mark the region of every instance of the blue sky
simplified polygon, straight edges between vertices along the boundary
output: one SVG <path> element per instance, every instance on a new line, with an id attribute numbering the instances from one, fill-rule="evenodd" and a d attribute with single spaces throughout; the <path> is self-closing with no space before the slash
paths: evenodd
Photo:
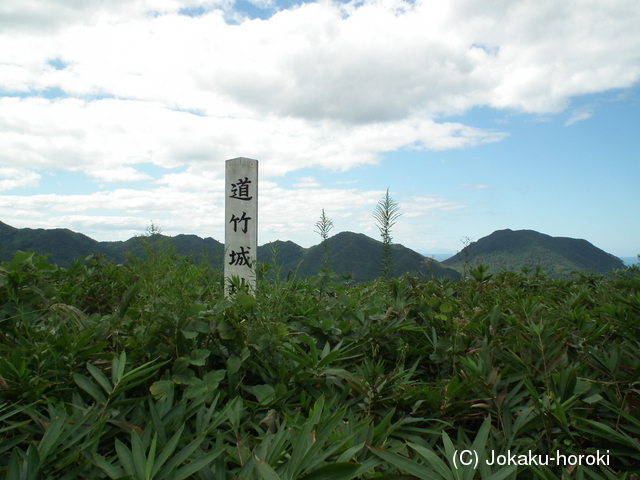
<path id="1" fill-rule="evenodd" d="M 259 243 L 288 239 L 308 248 L 320 241 L 314 226 L 323 209 L 335 224 L 333 232 L 354 231 L 378 237 L 372 212 L 388 188 L 403 213 L 392 231 L 394 241 L 423 253 L 457 252 L 464 237 L 475 241 L 499 229 L 531 229 L 554 236 L 582 238 L 619 257 L 640 254 L 640 193 L 640 3 L 635 0 L 566 0 L 420 1 L 384 0 L 298 3 L 267 0 L 122 0 L 86 2 L 7 0 L 0 5 L 0 221 L 16 227 L 73 229 L 98 240 L 122 240 L 141 233 L 153 222 L 169 235 L 184 233 L 224 239 L 224 160 L 242 156 L 260 161 Z"/>

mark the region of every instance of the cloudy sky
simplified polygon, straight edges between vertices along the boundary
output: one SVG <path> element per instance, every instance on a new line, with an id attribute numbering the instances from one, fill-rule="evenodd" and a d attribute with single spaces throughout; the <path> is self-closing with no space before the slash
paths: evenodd
<path id="1" fill-rule="evenodd" d="M 462 247 L 461 238 L 476 240 L 498 229 L 531 229 L 555 236 L 582 238 L 617 256 L 635 256 L 640 250 L 640 2 L 633 0 L 376 0 L 298 2 L 294 0 L 3 0 L 0 4 L 0 221 L 16 227 L 73 229 L 98 240 L 123 240 L 145 231 L 152 221 L 166 234 L 190 233 L 224 240 L 224 160 L 242 156 L 259 160 L 259 244 L 286 239 L 307 247 L 320 242 L 314 226 L 323 209 L 336 226 L 331 233 L 354 230 L 378 238 L 372 211 L 387 189 L 404 213 L 392 231 L 393 240 L 423 253 L 455 252 Z"/>

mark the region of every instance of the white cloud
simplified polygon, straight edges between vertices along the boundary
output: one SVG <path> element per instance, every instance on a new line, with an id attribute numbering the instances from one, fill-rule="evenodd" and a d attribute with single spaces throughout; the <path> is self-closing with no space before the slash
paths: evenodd
<path id="1" fill-rule="evenodd" d="M 571 114 L 569 118 L 565 123 L 565 126 L 569 126 L 574 124 L 580 121 L 583 121 L 589 119 L 593 116 L 593 112 L 591 108 L 587 107 L 582 109 L 574 110 Z"/>
<path id="2" fill-rule="evenodd" d="M 296 180 L 298 180 L 294 185 L 294 187 L 299 188 L 306 189 L 313 188 L 317 188 L 321 186 L 321 184 L 316 181 L 314 177 L 308 176 L 304 177 L 301 177 Z"/>
<path id="3" fill-rule="evenodd" d="M 60 195 L 56 194 L 23 196 L 0 195 L 0 217 L 3 222 L 16 227 L 67 228 L 84 233 L 98 240 L 123 240 L 143 233 L 151 221 L 160 226 L 165 234 L 193 233 L 203 237 L 212 237 L 222 241 L 224 230 L 224 182 L 217 180 L 209 182 L 200 179 L 201 188 L 186 189 L 187 183 L 175 180 L 197 178 L 188 172 L 163 177 L 161 186 L 144 190 L 119 189 L 82 195 Z M 260 215 L 259 244 L 285 238 L 306 247 L 319 243 L 315 225 L 323 210 L 334 223 L 333 234 L 343 231 L 356 231 L 377 238 L 378 234 L 372 212 L 385 191 L 366 191 L 357 189 L 309 188 L 284 189 L 274 182 L 263 179 L 260 183 Z M 423 229 L 425 220 L 441 214 L 466 208 L 461 203 L 431 195 L 406 197 L 393 196 L 399 201 L 403 215 L 397 225 L 397 234 L 394 241 L 407 244 L 420 240 L 417 236 Z"/>
<path id="4" fill-rule="evenodd" d="M 342 172 L 356 166 L 378 163 L 378 153 L 396 150 L 406 145 L 437 150 L 464 147 L 501 140 L 505 134 L 468 127 L 457 123 L 437 123 L 427 118 L 408 119 L 393 123 L 373 124 L 358 126 L 326 121 L 321 125 L 313 125 L 301 119 L 253 114 L 240 117 L 201 116 L 170 109 L 155 102 L 109 99 L 88 101 L 77 99 L 9 98 L 0 98 L 0 108 L 3 112 L 0 122 L 0 165 L 28 164 L 37 169 L 82 171 L 103 181 L 145 179 L 144 175 L 132 171 L 131 166 L 140 163 L 152 163 L 165 168 L 189 165 L 202 169 L 218 169 L 222 161 L 239 155 L 260 159 L 262 176 L 281 175 L 302 168 L 319 167 Z"/>
<path id="5" fill-rule="evenodd" d="M 146 18 L 155 18 L 163 14 L 179 12 L 186 9 L 200 9 L 205 12 L 217 9 L 230 9 L 233 0 L 110 0 L 106 2 L 102 0 L 5 0 L 0 5 L 0 32 L 19 33 L 27 33 L 42 36 L 75 25 L 93 26 L 106 18 L 115 21 L 133 17 Z"/>
<path id="6" fill-rule="evenodd" d="M 38 186 L 41 176 L 37 173 L 29 170 L 9 167 L 0 168 L 0 191 L 6 191 L 23 187 L 34 187 Z"/>
<path id="7" fill-rule="evenodd" d="M 447 212 L 464 209 L 465 205 L 461 203 L 441 198 L 435 195 L 428 195 L 424 196 L 412 196 L 405 198 L 405 200 L 402 204 L 402 211 L 403 215 L 409 218 L 414 217 L 418 217 L 430 214 L 436 212 Z"/>
<path id="8" fill-rule="evenodd" d="M 22 217 L 54 227 L 56 222 L 99 229 L 108 222 L 127 233 L 137 221 L 166 220 L 165 231 L 206 234 L 221 227 L 223 160 L 240 156 L 259 159 L 266 237 L 277 235 L 277 228 L 311 232 L 323 207 L 343 230 L 372 229 L 371 210 L 383 193 L 324 188 L 308 178 L 294 191 L 281 190 L 271 179 L 303 168 L 345 171 L 358 166 L 378 164 L 383 153 L 406 149 L 448 150 L 501 141 L 509 132 L 489 130 L 446 119 L 478 106 L 532 114 L 545 119 L 566 109 L 573 96 L 629 87 L 640 81 L 640 4 L 635 0 L 484 0 L 415 1 L 383 0 L 308 3 L 279 11 L 267 20 L 250 19 L 233 10 L 233 0 L 90 0 L 4 0 L 0 5 L 0 151 L 0 189 L 37 185 L 38 172 L 80 171 L 101 182 L 152 180 L 135 165 L 152 164 L 162 168 L 187 167 L 185 172 L 162 175 L 150 189 L 99 191 L 89 195 L 0 197 L 0 215 L 19 223 Z M 434 197 L 406 199 L 405 221 L 465 207 L 456 201 Z M 572 112 L 566 125 L 588 118 L 592 109 Z M 200 9 L 204 14 L 192 17 L 179 14 L 182 9 Z M 267 0 L 254 0 L 259 6 L 274 6 Z M 56 90 L 62 98 L 41 98 Z"/>
<path id="9" fill-rule="evenodd" d="M 378 154 L 406 147 L 438 150 L 467 147 L 503 139 L 507 134 L 437 120 L 444 115 L 461 112 L 478 105 L 535 113 L 555 113 L 566 107 L 571 96 L 629 86 L 640 79 L 640 32 L 636 28 L 640 13 L 636 0 L 586 1 L 490 2 L 480 9 L 470 0 L 407 3 L 400 0 L 373 0 L 362 3 L 309 3 L 276 13 L 269 20 L 244 20 L 239 26 L 225 23 L 229 2 L 158 0 L 123 2 L 13 1 L 3 2 L 2 12 L 14 22 L 0 31 L 0 89 L 22 93 L 58 88 L 71 97 L 57 100 L 2 98 L 1 165 L 20 159 L 35 168 L 83 170 L 109 180 L 108 170 L 125 172 L 128 165 L 147 161 L 160 166 L 195 165 L 242 155 L 264 160 L 264 175 L 281 175 L 305 166 L 342 170 L 378 162 Z M 195 18 L 177 14 L 180 8 L 202 7 L 206 13 Z M 49 28 L 32 29 L 50 17 Z"/>

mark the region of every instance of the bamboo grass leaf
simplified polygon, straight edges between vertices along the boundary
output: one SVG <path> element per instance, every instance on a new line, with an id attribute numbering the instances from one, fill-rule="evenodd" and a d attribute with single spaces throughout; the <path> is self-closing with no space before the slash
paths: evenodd
<path id="1" fill-rule="evenodd" d="M 26 468 L 26 480 L 33 480 L 37 477 L 39 472 L 41 468 L 41 459 L 37 448 L 35 444 L 31 444 L 27 451 L 27 458 L 25 462 Z"/>
<path id="2" fill-rule="evenodd" d="M 152 440 L 148 456 L 146 461 L 145 470 L 145 479 L 151 480 L 152 476 L 151 473 L 154 465 L 156 453 L 157 443 L 157 439 L 158 435 L 156 431 Z"/>
<path id="3" fill-rule="evenodd" d="M 79 387 L 90 395 L 99 405 L 105 406 L 107 402 L 107 399 L 99 388 L 88 378 L 80 374 L 74 372 L 73 377 L 75 382 Z"/>
<path id="4" fill-rule="evenodd" d="M 7 451 L 14 449 L 14 447 L 28 438 L 28 433 L 23 435 L 19 435 L 8 439 L 3 441 L 0 445 L 0 454 Z M 24 422 L 23 425 L 29 422 Z"/>
<path id="5" fill-rule="evenodd" d="M 155 361 L 151 361 L 140 366 L 128 372 L 122 376 L 117 385 L 114 385 L 114 389 L 111 396 L 114 397 L 150 379 L 156 374 L 154 373 L 169 361 L 165 361 L 154 365 Z"/>
<path id="6" fill-rule="evenodd" d="M 167 478 L 170 472 L 174 470 L 179 465 L 188 460 L 191 455 L 199 448 L 203 441 L 204 437 L 200 436 L 191 441 L 190 443 L 180 450 L 167 462 L 163 466 L 158 474 L 158 478 Z M 223 451 L 224 447 L 218 447 L 212 454 L 214 459 Z"/>
<path id="7" fill-rule="evenodd" d="M 511 465 L 506 467 L 502 467 L 496 472 L 491 475 L 483 478 L 485 480 L 503 480 L 517 472 L 519 466 L 515 465 Z"/>
<path id="8" fill-rule="evenodd" d="M 87 369 L 93 377 L 103 389 L 107 395 L 110 395 L 113 389 L 113 387 L 111 383 L 103 373 L 102 371 L 101 371 L 91 363 L 87 363 Z"/>
<path id="9" fill-rule="evenodd" d="M 285 472 L 288 478 L 296 478 L 300 472 L 305 456 L 315 441 L 315 434 L 314 429 L 321 417 L 324 406 L 324 398 L 322 396 L 315 404 L 311 418 L 305 422 L 300 431 L 293 446 L 291 453 L 291 458 L 287 464 Z"/>
<path id="10" fill-rule="evenodd" d="M 148 480 L 145 473 L 147 464 L 147 459 L 145 454 L 145 450 L 142 444 L 140 437 L 135 433 L 131 433 L 131 451 L 136 473 L 138 480 Z"/>
<path id="11" fill-rule="evenodd" d="M 369 446 L 370 451 L 385 461 L 395 466 L 400 470 L 415 476 L 423 480 L 445 480 L 444 478 L 432 469 L 430 469 L 410 459 L 398 454 L 380 448 Z"/>
<path id="12" fill-rule="evenodd" d="M 113 480 L 115 480 L 125 476 L 123 469 L 117 466 L 110 463 L 103 457 L 94 451 L 92 454 L 95 464 L 101 469 Z"/>
<path id="13" fill-rule="evenodd" d="M 175 473 L 171 478 L 174 480 L 182 480 L 198 472 L 205 467 L 212 464 L 216 459 L 222 452 L 222 449 L 217 449 L 217 450 L 206 454 L 199 458 L 190 462 L 186 465 L 178 469 Z"/>
<path id="14" fill-rule="evenodd" d="M 354 478 L 360 467 L 360 464 L 354 463 L 334 463 L 322 467 L 300 478 L 300 480 L 350 480 Z"/>
<path id="15" fill-rule="evenodd" d="M 352 459 L 352 458 L 366 446 L 366 442 L 363 442 L 351 447 L 341 454 L 336 463 L 345 463 Z"/>
<path id="16" fill-rule="evenodd" d="M 160 453 L 155 460 L 153 467 L 151 471 L 151 478 L 155 478 L 158 472 L 162 466 L 166 463 L 169 458 L 174 452 L 180 440 L 183 431 L 186 425 L 183 423 L 175 434 L 171 438 L 166 444 Z"/>
<path id="17" fill-rule="evenodd" d="M 47 428 L 38 446 L 39 454 L 41 459 L 44 460 L 48 457 L 49 452 L 54 445 L 59 439 L 62 430 L 67 417 L 63 411 L 57 411 L 58 415 L 52 423 Z"/>
<path id="18" fill-rule="evenodd" d="M 116 452 L 126 474 L 132 476 L 136 475 L 136 469 L 133 457 L 131 450 L 123 444 L 120 440 L 116 439 L 115 444 Z"/>
<path id="19" fill-rule="evenodd" d="M 18 453 L 19 449 L 15 449 L 11 454 L 7 468 L 7 475 L 6 480 L 21 480 L 20 468 L 18 458 L 19 454 Z"/>
<path id="20" fill-rule="evenodd" d="M 448 466 L 441 460 L 435 452 L 417 444 L 409 443 L 408 445 L 418 453 L 433 469 L 436 473 L 446 480 L 455 480 L 455 477 Z"/>
<path id="21" fill-rule="evenodd" d="M 254 460 L 256 469 L 260 475 L 263 480 L 284 480 L 289 477 L 283 478 L 279 476 L 271 466 L 264 461 L 260 459 L 255 455 L 253 456 Z"/>

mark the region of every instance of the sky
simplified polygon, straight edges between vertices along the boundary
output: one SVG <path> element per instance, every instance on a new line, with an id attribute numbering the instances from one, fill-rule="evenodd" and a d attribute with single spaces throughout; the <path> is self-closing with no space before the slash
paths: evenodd
<path id="1" fill-rule="evenodd" d="M 640 254 L 640 1 L 631 0 L 372 0 L 299 2 L 294 0 L 3 0 L 0 4 L 0 221 L 18 228 L 68 228 L 100 241 L 124 240 L 145 233 L 153 223 L 166 235 L 192 234 L 224 241 L 224 161 L 240 156 L 259 160 L 259 244 L 288 239 L 306 248 L 321 242 L 316 225 L 323 211 L 334 224 L 331 235 L 347 230 L 380 238 L 372 212 L 387 190 L 403 213 L 391 230 L 393 241 L 425 254 L 450 253 L 499 229 L 529 229 L 553 236 L 583 238 L 615 256 L 630 257 Z"/>

